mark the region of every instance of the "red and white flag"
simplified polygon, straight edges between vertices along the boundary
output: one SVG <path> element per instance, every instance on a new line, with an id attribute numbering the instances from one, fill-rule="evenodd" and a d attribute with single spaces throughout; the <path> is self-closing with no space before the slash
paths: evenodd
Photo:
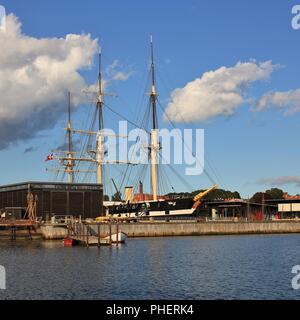
<path id="1" fill-rule="evenodd" d="M 54 156 L 53 153 L 49 155 L 48 155 L 45 160 L 45 162 L 49 161 L 54 160 Z"/>

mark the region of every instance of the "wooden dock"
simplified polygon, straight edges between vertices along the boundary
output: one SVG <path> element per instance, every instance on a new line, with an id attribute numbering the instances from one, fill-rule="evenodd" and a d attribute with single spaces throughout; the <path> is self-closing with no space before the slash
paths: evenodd
<path id="1" fill-rule="evenodd" d="M 21 220 L 10 220 L 0 219 L 0 227 L 9 227 L 13 226 L 18 227 L 30 227 L 35 225 L 35 222 L 31 220 L 25 220 L 27 219 Z"/>
<path id="2" fill-rule="evenodd" d="M 37 233 L 36 222 L 34 221 L 25 219 L 21 220 L 12 220 L 0 219 L 0 229 L 1 227 L 0 237 L 5 238 L 7 238 L 11 240 L 17 240 L 17 238 L 26 238 L 30 240 L 34 240 L 32 239 L 37 237 L 35 236 L 41 237 L 41 235 Z"/>
<path id="3" fill-rule="evenodd" d="M 105 239 L 101 239 L 101 237 L 99 241 L 99 238 L 95 236 L 89 236 L 88 239 L 85 237 L 80 238 L 78 237 L 72 236 L 71 239 L 76 242 L 76 243 L 80 245 L 89 247 L 90 246 L 107 246 L 111 245 L 111 242 L 109 240 Z"/>
<path id="4" fill-rule="evenodd" d="M 101 234 L 103 223 L 88 223 L 77 221 L 72 221 L 67 225 L 68 233 L 67 239 L 71 240 L 76 244 L 88 247 L 91 246 L 107 246 L 112 245 L 112 230 L 113 228 L 111 222 L 109 225 L 109 233 L 106 232 Z M 116 223 L 115 228 L 118 233 L 119 230 L 119 225 Z M 118 247 L 119 242 L 115 243 Z M 107 224 L 104 225 L 107 227 Z"/>

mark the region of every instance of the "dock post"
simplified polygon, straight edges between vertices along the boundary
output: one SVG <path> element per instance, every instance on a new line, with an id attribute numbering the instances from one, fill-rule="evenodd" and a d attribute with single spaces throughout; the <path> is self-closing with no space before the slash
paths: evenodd
<path id="1" fill-rule="evenodd" d="M 85 231 L 86 229 L 86 239 L 87 243 L 86 244 L 88 248 L 89 246 L 89 230 L 87 226 L 86 225 Z"/>
<path id="2" fill-rule="evenodd" d="M 74 224 L 73 219 L 70 224 L 71 226 L 70 235 L 73 236 Z"/>
<path id="3" fill-rule="evenodd" d="M 117 221 L 116 228 L 116 234 L 117 232 L 116 237 L 116 244 L 118 248 L 119 244 L 119 224 Z"/>
<path id="4" fill-rule="evenodd" d="M 15 225 L 11 224 L 10 226 L 11 232 L 11 240 L 16 240 L 16 229 Z"/>
<path id="5" fill-rule="evenodd" d="M 112 224 L 110 221 L 109 228 L 109 234 L 110 244 L 112 244 Z"/>
<path id="6" fill-rule="evenodd" d="M 98 223 L 98 247 L 99 249 L 101 245 L 100 238 L 100 223 Z"/>
<path id="7" fill-rule="evenodd" d="M 31 228 L 29 225 L 28 227 L 29 239 L 32 240 L 31 229 Z"/>

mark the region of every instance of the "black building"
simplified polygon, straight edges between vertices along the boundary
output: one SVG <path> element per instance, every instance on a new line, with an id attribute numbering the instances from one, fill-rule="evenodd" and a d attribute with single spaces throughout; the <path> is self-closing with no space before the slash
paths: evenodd
<path id="1" fill-rule="evenodd" d="M 205 202 L 206 207 L 210 209 L 209 210 L 213 219 L 235 218 L 246 219 L 250 221 L 254 221 L 265 220 L 271 219 L 277 212 L 277 206 L 271 203 L 254 203 L 246 200 L 240 199 L 236 199 L 232 200 L 223 200 L 209 201 Z"/>
<path id="2" fill-rule="evenodd" d="M 75 183 L 71 184 L 67 183 L 37 182 L 24 182 L 24 183 L 2 186 L 0 186 L 0 210 L 4 210 L 10 208 L 27 208 L 27 195 L 29 191 L 38 198 L 37 205 L 37 216 L 46 220 L 50 219 L 53 214 L 58 215 L 65 215 L 82 216 L 82 218 L 94 218 L 103 215 L 103 189 L 102 185 L 94 184 L 87 184 Z"/>
<path id="3" fill-rule="evenodd" d="M 266 200 L 266 203 L 276 205 L 278 214 L 277 213 L 277 218 L 284 219 L 289 219 L 300 218 L 300 198 L 297 196 L 288 198 L 280 199 L 276 199 Z"/>

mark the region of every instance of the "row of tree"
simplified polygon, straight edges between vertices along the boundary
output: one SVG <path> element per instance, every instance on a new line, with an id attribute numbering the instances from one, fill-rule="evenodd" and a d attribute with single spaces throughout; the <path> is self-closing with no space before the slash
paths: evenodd
<path id="1" fill-rule="evenodd" d="M 283 199 L 284 191 L 278 188 L 272 188 L 263 192 L 258 192 L 254 194 L 251 198 L 251 202 L 260 203 L 267 200 L 276 199 Z M 206 200 L 215 200 L 236 199 L 241 199 L 239 192 L 235 191 L 234 192 L 222 189 L 214 190 L 205 197 Z M 169 193 L 165 196 L 172 199 L 177 198 L 192 198 L 201 192 L 206 190 L 196 190 L 192 192 Z M 111 197 L 111 201 L 121 201 L 121 194 L 118 192 Z M 110 197 L 107 195 L 104 196 L 104 201 L 109 201 Z"/>
<path id="2" fill-rule="evenodd" d="M 209 200 L 216 200 L 235 199 L 239 199 L 241 198 L 239 192 L 235 191 L 234 192 L 222 189 L 218 189 L 211 191 L 209 194 L 204 197 L 204 199 Z M 192 198 L 194 197 L 201 192 L 206 191 L 204 190 L 196 190 L 190 193 L 186 192 L 178 193 L 170 193 L 166 195 L 169 198 Z"/>
<path id="3" fill-rule="evenodd" d="M 277 199 L 275 200 L 283 199 L 284 195 L 284 191 L 278 188 L 273 188 L 269 190 L 267 190 L 264 192 L 258 192 L 253 195 L 251 199 L 251 202 L 257 203 L 261 203 L 267 200 Z"/>

